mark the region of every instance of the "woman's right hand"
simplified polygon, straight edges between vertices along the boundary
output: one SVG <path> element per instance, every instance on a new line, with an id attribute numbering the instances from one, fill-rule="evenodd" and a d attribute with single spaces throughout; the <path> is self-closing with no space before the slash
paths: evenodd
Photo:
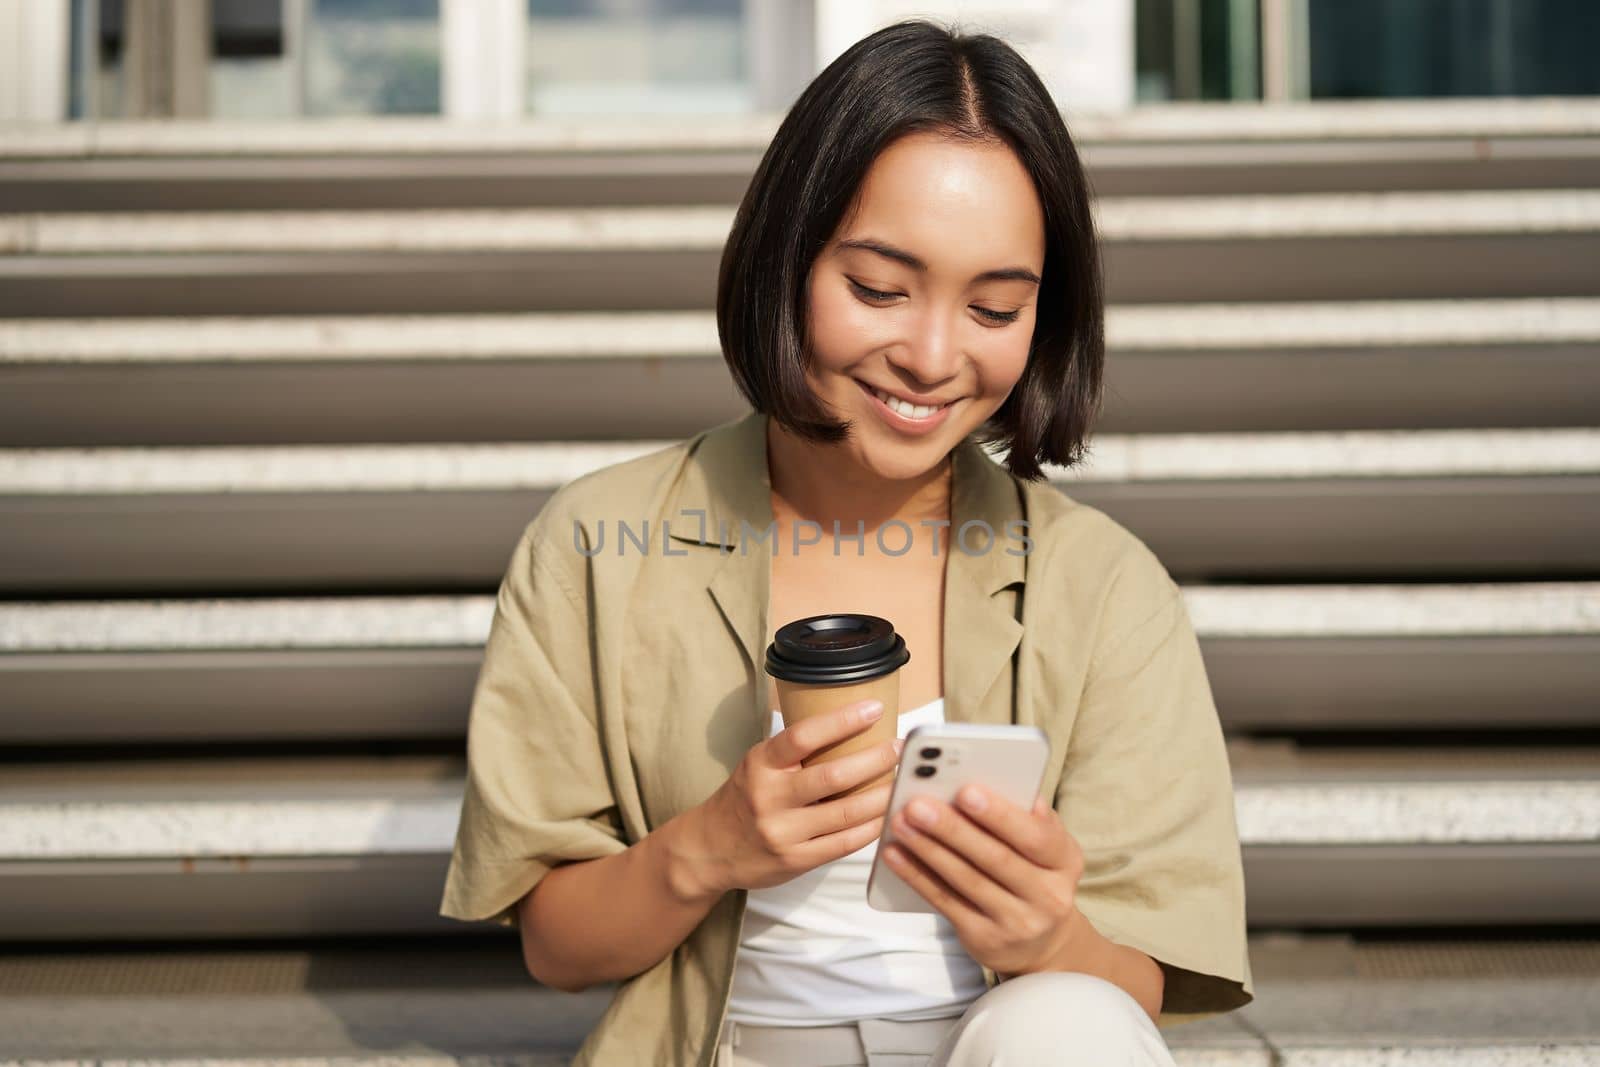
<path id="1" fill-rule="evenodd" d="M 801 761 L 822 749 L 865 731 L 883 714 L 881 701 L 864 701 L 804 720 L 751 747 L 728 779 L 711 797 L 694 809 L 701 844 L 686 859 L 695 867 L 693 881 L 708 895 L 718 896 L 730 889 L 771 887 L 863 847 L 879 837 L 893 784 L 889 781 L 846 797 L 834 795 L 882 777 L 896 765 L 902 742 L 888 741 L 845 756 L 804 767 Z"/>

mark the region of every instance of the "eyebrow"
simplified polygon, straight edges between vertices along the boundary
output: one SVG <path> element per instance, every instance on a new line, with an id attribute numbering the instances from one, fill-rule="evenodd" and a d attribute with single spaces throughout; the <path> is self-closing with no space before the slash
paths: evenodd
<path id="1" fill-rule="evenodd" d="M 841 240 L 839 244 L 840 248 L 869 251 L 921 272 L 926 272 L 927 266 L 923 261 L 911 253 L 880 240 L 866 238 Z M 982 272 L 972 280 L 976 283 L 991 281 L 1024 281 L 1039 285 L 1042 281 L 1035 272 L 1024 267 L 1009 267 Z"/>

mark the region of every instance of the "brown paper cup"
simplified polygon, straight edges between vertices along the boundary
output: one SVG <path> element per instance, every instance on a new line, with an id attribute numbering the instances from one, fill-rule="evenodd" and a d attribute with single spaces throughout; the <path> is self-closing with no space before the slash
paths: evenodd
<path id="1" fill-rule="evenodd" d="M 866 699 L 881 700 L 884 714 L 862 732 L 812 754 L 803 762 L 806 766 L 846 756 L 896 738 L 899 707 L 899 670 L 909 659 L 909 650 L 888 619 L 854 612 L 811 616 L 779 626 L 765 656 L 765 671 L 773 678 L 785 727 Z M 837 795 L 848 795 L 867 790 L 893 777 L 890 771 L 880 778 L 848 789 Z"/>
<path id="2" fill-rule="evenodd" d="M 806 685 L 774 679 L 781 713 L 786 728 L 811 717 L 835 711 L 843 706 L 867 699 L 877 699 L 883 703 L 883 715 L 861 733 L 819 750 L 802 762 L 804 766 L 839 758 L 894 739 L 897 735 L 897 719 L 899 708 L 899 672 L 895 672 L 864 682 L 835 686 Z M 879 778 L 836 794 L 842 796 L 861 792 L 893 779 L 892 769 Z"/>

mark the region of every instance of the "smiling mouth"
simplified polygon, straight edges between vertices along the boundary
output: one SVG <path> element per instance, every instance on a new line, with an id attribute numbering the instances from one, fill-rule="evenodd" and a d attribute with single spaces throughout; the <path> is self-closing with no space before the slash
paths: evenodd
<path id="1" fill-rule="evenodd" d="M 925 419 L 937 414 L 954 401 L 936 405 L 920 405 L 909 402 L 863 382 L 861 386 L 897 414 L 909 419 Z"/>

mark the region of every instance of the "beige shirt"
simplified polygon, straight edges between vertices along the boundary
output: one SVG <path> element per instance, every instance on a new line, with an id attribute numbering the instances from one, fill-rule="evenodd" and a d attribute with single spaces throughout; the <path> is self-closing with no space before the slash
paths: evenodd
<path id="1" fill-rule="evenodd" d="M 517 902 L 556 864 L 614 854 L 711 794 L 768 729 L 763 664 L 772 542 L 760 536 L 772 521 L 764 414 L 750 414 L 644 456 L 583 475 L 559 489 L 523 532 L 502 583 L 469 718 L 467 782 L 440 914 L 515 926 Z M 1086 855 L 1077 906 L 1103 935 L 1152 955 L 1167 978 L 1161 1025 L 1235 1009 L 1251 1000 L 1242 865 L 1224 740 L 1195 635 L 1177 584 L 1143 543 L 1109 517 L 1046 484 L 1018 480 L 969 439 L 953 451 L 950 534 L 978 519 L 997 535 L 987 552 L 977 526 L 961 551 L 948 539 L 942 684 L 950 722 L 1037 724 L 1052 742 L 1044 791 Z M 576 1059 L 577 1064 L 711 1064 L 727 1003 L 747 892 L 727 892 L 689 937 L 661 962 L 624 983 Z M 647 542 L 619 539 L 619 521 Z M 1032 545 L 1007 534 L 1021 521 Z"/>

